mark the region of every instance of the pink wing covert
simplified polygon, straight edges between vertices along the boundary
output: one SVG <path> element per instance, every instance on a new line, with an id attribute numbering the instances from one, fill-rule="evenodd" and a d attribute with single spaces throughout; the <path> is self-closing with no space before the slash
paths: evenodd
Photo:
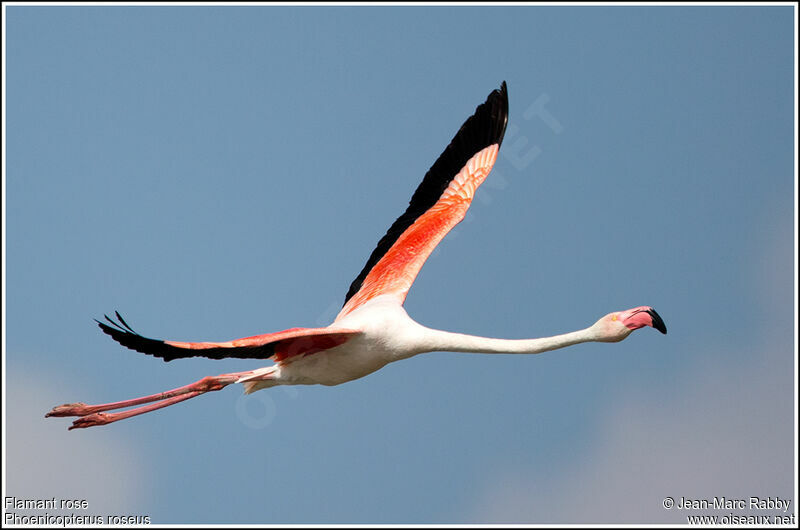
<path id="1" fill-rule="evenodd" d="M 368 273 L 359 291 L 347 301 L 340 314 L 342 316 L 374 297 L 386 294 L 393 295 L 402 304 L 417 275 L 430 254 L 447 233 L 464 218 L 474 196 L 476 190 L 489 174 L 496 160 L 499 148 L 499 144 L 492 144 L 475 155 L 450 183 L 438 201 L 403 232 L 386 253 Z"/>

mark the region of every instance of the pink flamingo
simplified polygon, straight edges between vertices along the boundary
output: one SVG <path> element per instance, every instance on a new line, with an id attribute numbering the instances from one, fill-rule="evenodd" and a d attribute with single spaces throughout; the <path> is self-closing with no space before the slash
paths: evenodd
<path id="1" fill-rule="evenodd" d="M 387 231 L 346 293 L 344 306 L 331 325 L 323 328 L 296 328 L 224 342 L 185 342 L 150 339 L 136 333 L 117 312 L 115 321 L 106 316 L 107 323 L 97 321 L 102 331 L 124 346 L 168 361 L 187 357 L 262 359 L 273 359 L 273 365 L 253 370 L 207 377 L 186 386 L 140 398 L 98 405 L 75 403 L 54 407 L 46 416 L 78 416 L 69 429 L 107 424 L 165 407 L 235 383 L 242 383 L 246 394 L 277 385 L 323 384 L 337 385 L 366 376 L 389 363 L 427 352 L 440 351 L 486 353 L 534 354 L 589 341 L 619 342 L 640 327 L 650 326 L 666 334 L 666 326 L 654 309 L 647 306 L 609 313 L 587 328 L 551 337 L 520 340 L 488 338 L 436 330 L 422 326 L 409 317 L 403 307 L 407 293 L 426 259 L 446 234 L 463 219 L 476 190 L 492 170 L 505 132 L 508 116 L 507 88 L 504 81 L 461 127 L 451 142 L 430 169 L 413 195 L 407 209 Z M 130 410 L 108 414 L 104 411 L 137 406 Z"/>

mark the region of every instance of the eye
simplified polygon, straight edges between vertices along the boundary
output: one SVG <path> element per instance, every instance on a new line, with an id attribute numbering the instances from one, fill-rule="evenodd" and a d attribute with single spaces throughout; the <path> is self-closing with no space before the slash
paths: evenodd
<path id="1" fill-rule="evenodd" d="M 612 321 L 617 321 L 618 319 L 618 313 L 617 315 L 616 313 L 612 315 Z"/>

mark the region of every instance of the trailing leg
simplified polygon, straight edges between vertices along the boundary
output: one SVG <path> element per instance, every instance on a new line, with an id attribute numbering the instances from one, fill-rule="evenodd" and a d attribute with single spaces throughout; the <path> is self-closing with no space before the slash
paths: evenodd
<path id="1" fill-rule="evenodd" d="M 246 371 L 206 377 L 189 385 L 160 393 L 124 401 L 95 405 L 87 405 L 83 403 L 66 404 L 54 407 L 45 417 L 57 417 L 80 416 L 69 429 L 82 428 L 99 425 L 103 425 L 163 408 L 211 391 L 218 391 L 230 384 L 235 383 L 241 378 L 252 375 L 254 371 Z M 105 411 L 141 405 L 148 403 L 152 404 L 138 407 L 128 411 L 106 414 Z"/>

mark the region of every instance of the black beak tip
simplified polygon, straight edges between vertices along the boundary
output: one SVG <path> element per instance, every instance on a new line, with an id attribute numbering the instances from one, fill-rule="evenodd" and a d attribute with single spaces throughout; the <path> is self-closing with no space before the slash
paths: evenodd
<path id="1" fill-rule="evenodd" d="M 659 331 L 663 334 L 667 334 L 667 329 L 665 324 L 663 320 L 657 312 L 652 308 L 651 308 L 646 311 L 651 316 L 653 323 L 653 327 Z"/>

